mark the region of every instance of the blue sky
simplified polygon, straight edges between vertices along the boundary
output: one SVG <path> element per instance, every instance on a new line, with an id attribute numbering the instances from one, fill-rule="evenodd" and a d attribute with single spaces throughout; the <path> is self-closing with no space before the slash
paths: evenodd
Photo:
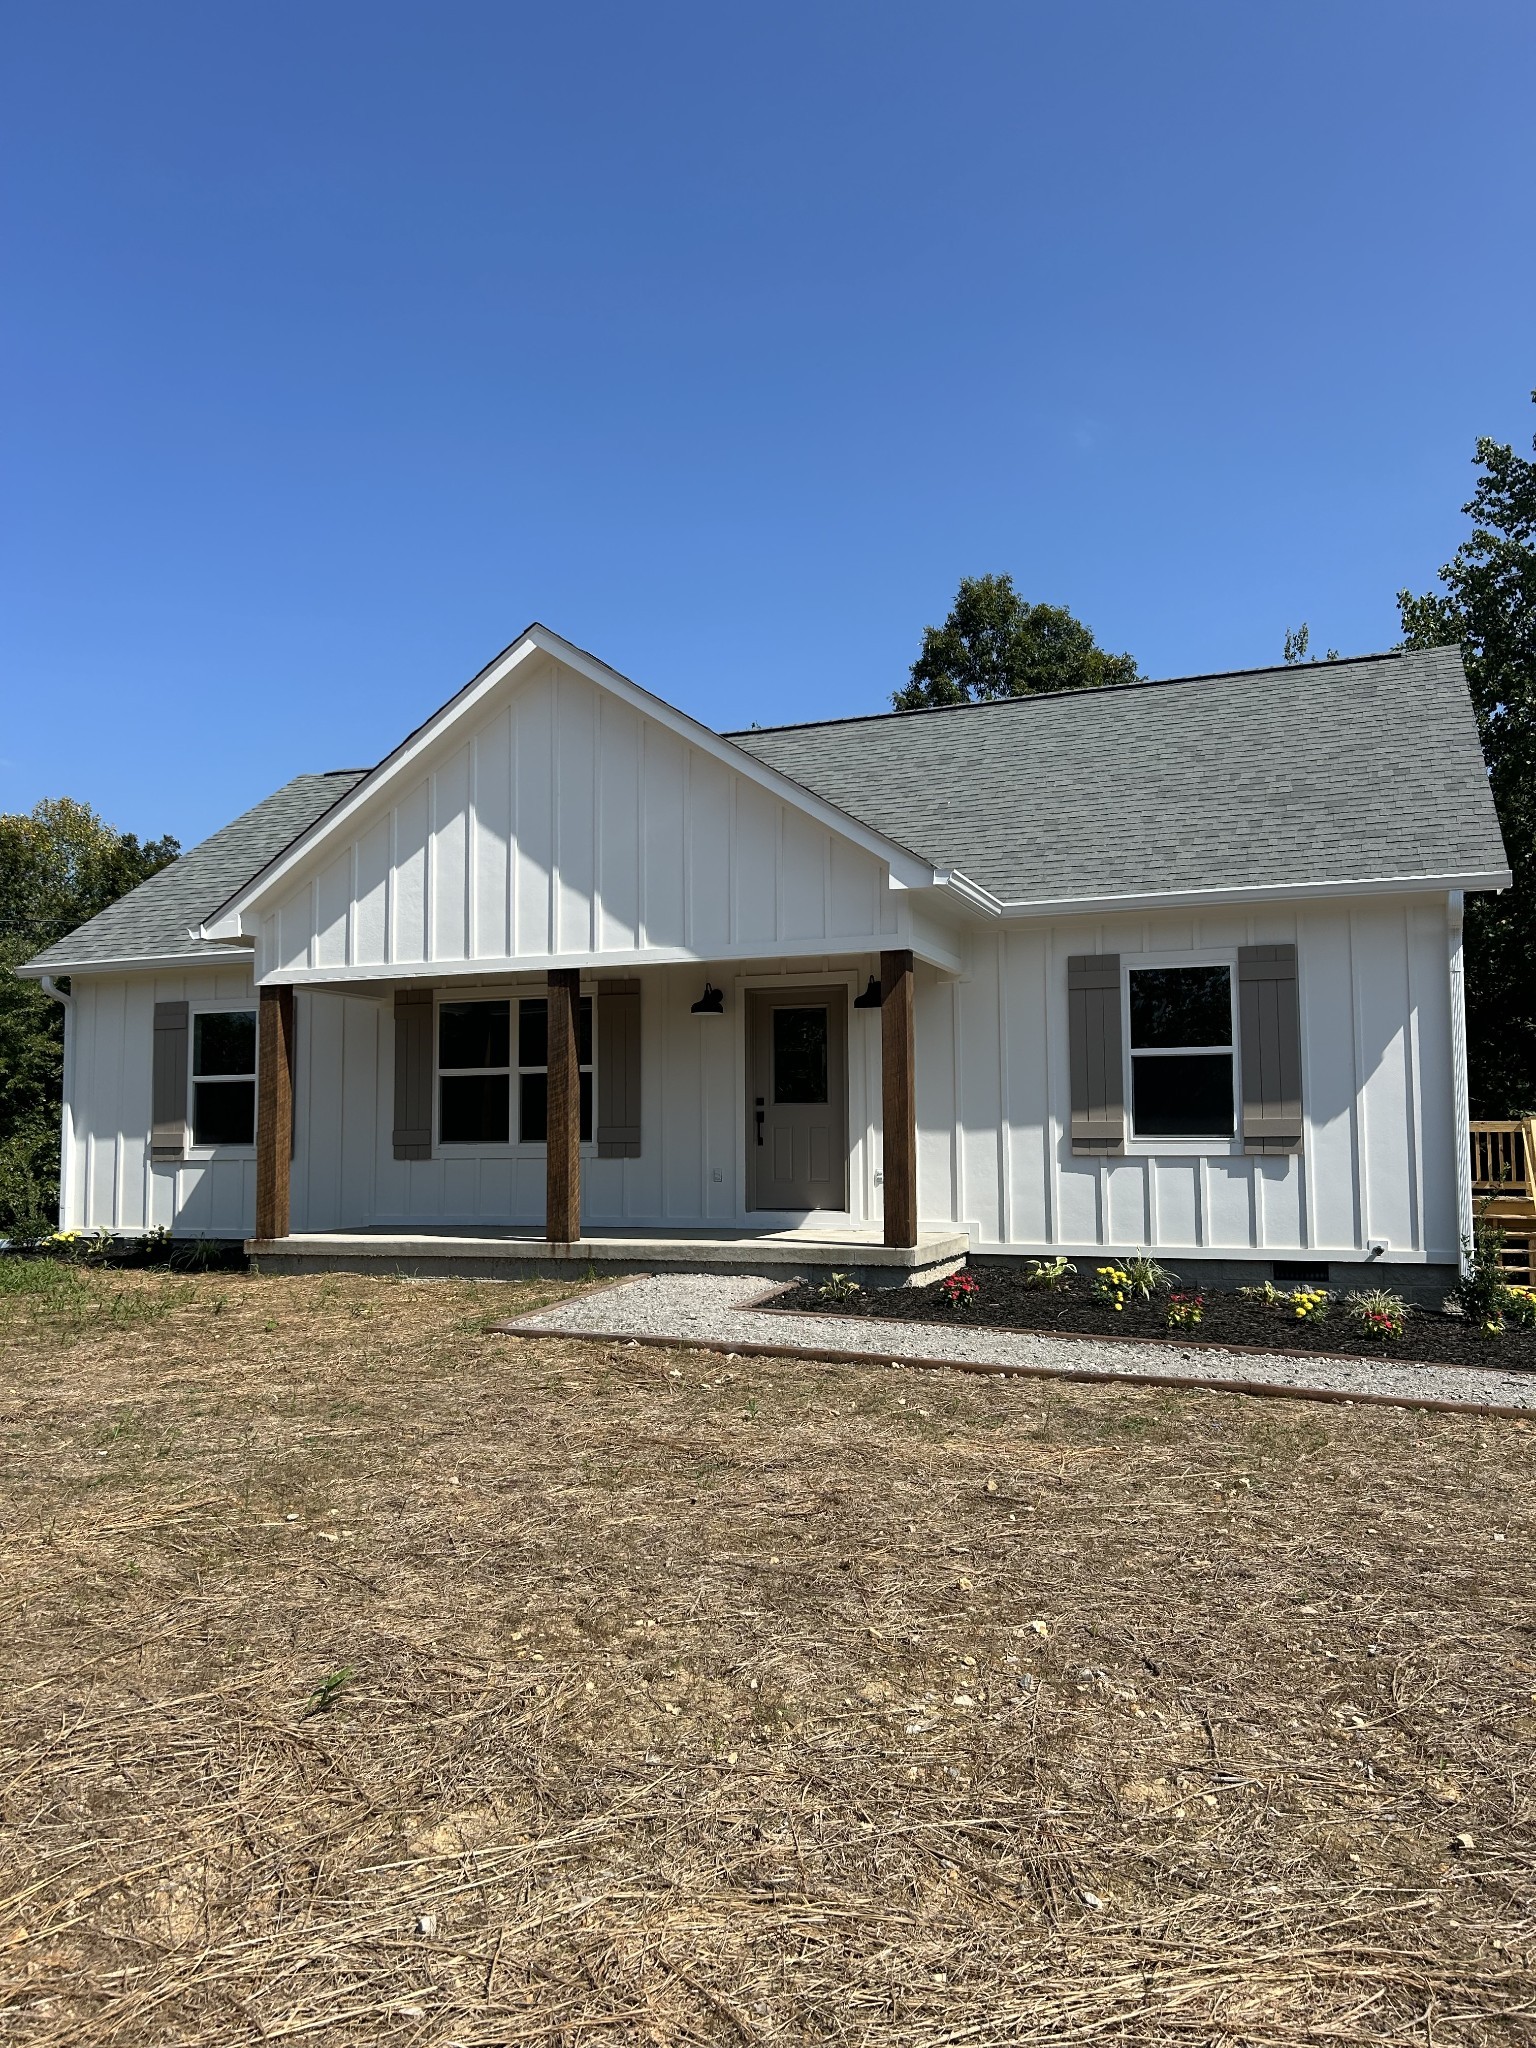
<path id="1" fill-rule="evenodd" d="M 1028 596 L 1068 605 L 1154 676 L 1278 660 L 1285 627 L 1309 619 L 1315 647 L 1367 652 L 1396 639 L 1395 590 L 1426 586 L 1461 536 L 1477 434 L 1530 444 L 1535 378 L 1536 10 L 1525 0 L 1011 4 L 499 5 L 338 1 L 26 6 L 6 7 L 4 328 L 0 340 L 0 809 L 71 793 L 125 829 L 195 840 L 299 770 L 372 762 L 536 616 L 716 727 L 881 709 L 964 574 L 1008 569 Z"/>

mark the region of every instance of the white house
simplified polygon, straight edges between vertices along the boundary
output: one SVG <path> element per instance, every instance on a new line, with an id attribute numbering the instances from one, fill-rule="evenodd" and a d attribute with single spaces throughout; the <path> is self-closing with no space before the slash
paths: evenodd
<path id="1" fill-rule="evenodd" d="M 67 1003 L 62 1222 L 73 1228 L 247 1238 L 267 1262 L 509 1272 L 528 1260 L 844 1264 L 904 1279 L 972 1254 L 1098 1256 L 1147 1246 L 1190 1278 L 1390 1268 L 1398 1286 L 1443 1289 L 1470 1227 L 1461 952 L 1462 896 L 1509 883 L 1459 655 L 1439 650 L 717 735 L 543 627 L 533 626 L 375 768 L 300 777 L 25 967 Z"/>

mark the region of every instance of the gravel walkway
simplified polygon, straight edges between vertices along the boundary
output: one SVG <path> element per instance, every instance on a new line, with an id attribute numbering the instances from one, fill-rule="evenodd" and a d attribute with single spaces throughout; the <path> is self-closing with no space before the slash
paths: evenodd
<path id="1" fill-rule="evenodd" d="M 1185 1381 L 1397 1403 L 1463 1406 L 1525 1412 L 1536 1410 L 1536 1375 L 1479 1368 L 1342 1358 L 1325 1354 L 1301 1357 L 1072 1338 L 971 1327 L 804 1314 L 764 1313 L 750 1306 L 781 1280 L 676 1273 L 634 1277 L 497 1326 L 508 1332 L 660 1341 L 718 1349 L 851 1354 L 896 1363 L 979 1365 L 1078 1378 Z"/>

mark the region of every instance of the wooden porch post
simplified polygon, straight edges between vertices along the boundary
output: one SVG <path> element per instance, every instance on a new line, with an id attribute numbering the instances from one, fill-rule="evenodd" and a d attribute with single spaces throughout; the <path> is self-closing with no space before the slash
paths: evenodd
<path id="1" fill-rule="evenodd" d="M 262 987 L 259 992 L 257 1097 L 256 1102 L 256 1237 L 265 1241 L 288 1236 L 290 1224 L 290 1172 L 292 1148 L 294 1048 L 294 999 L 292 987 Z"/>
<path id="2" fill-rule="evenodd" d="M 548 974 L 546 1237 L 551 1243 L 574 1243 L 580 1236 L 580 1085 L 578 1040 L 580 975 L 578 970 L 556 970 Z"/>
<path id="3" fill-rule="evenodd" d="M 882 951 L 880 984 L 881 998 L 884 1242 L 889 1247 L 915 1247 L 917 1243 L 917 1158 L 915 1104 L 915 1052 L 913 994 L 913 956 L 911 950 Z"/>

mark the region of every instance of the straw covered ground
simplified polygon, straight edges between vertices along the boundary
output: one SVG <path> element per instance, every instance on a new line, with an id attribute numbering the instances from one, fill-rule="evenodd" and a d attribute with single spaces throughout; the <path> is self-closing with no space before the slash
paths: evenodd
<path id="1" fill-rule="evenodd" d="M 1534 1432 L 1520 1424 L 1191 1393 L 994 1380 L 485 1336 L 485 1326 L 555 1290 L 343 1279 L 95 1272 L 0 1262 L 4 1483 L 0 1583 L 0 2038 L 29 2044 L 502 2043 L 1426 2043 L 1536 2042 L 1532 1893 L 1536 1616 L 1529 1597 Z"/>

